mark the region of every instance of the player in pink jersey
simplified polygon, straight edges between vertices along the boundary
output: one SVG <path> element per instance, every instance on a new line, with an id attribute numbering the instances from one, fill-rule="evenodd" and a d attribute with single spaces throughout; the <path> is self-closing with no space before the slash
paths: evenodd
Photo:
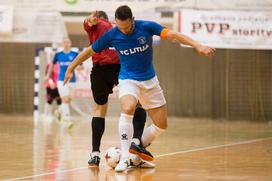
<path id="1" fill-rule="evenodd" d="M 59 108 L 62 102 L 57 88 L 57 84 L 59 69 L 59 65 L 57 64 L 55 64 L 53 68 L 53 72 L 52 72 L 50 77 L 49 79 L 45 81 L 46 93 L 47 102 L 45 106 L 45 114 L 47 114 L 51 115 L 52 111 L 52 104 L 55 99 Z M 47 76 L 48 70 L 49 68 L 52 63 L 51 61 L 47 64 L 45 73 Z M 59 118 L 60 113 L 58 108 L 55 112 L 56 116 Z"/>

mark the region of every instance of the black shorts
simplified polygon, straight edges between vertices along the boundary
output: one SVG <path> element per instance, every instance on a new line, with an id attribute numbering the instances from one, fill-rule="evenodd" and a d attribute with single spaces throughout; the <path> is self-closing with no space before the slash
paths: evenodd
<path id="1" fill-rule="evenodd" d="M 48 101 L 52 101 L 57 98 L 60 98 L 60 96 L 57 88 L 53 89 L 50 88 L 46 88 L 47 98 Z"/>
<path id="2" fill-rule="evenodd" d="M 91 87 L 94 99 L 97 105 L 103 105 L 107 103 L 109 94 L 113 93 L 112 88 L 113 90 L 114 85 L 118 85 L 118 79 L 120 68 L 120 64 L 100 65 L 96 63 L 93 66 L 90 77 L 91 83 Z"/>

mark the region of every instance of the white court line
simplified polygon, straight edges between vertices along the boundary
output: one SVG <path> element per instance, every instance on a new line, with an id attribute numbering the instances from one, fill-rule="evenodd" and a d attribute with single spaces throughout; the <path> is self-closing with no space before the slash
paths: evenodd
<path id="1" fill-rule="evenodd" d="M 200 148 L 188 150 L 175 152 L 164 154 L 158 155 L 154 157 L 156 158 L 168 156 L 172 156 L 172 155 L 189 153 L 193 152 L 209 150 L 214 149 L 220 148 L 233 146 L 245 144 L 253 143 L 267 140 L 272 139 L 272 137 L 266 137 L 268 138 L 263 138 L 251 140 L 239 142 L 227 144 L 222 145 L 212 146 Z M 63 173 L 72 172 L 74 171 L 87 169 L 89 167 L 78 167 L 80 168 L 76 168 L 64 170 L 51 172 L 40 174 L 28 176 L 22 177 L 20 177 L 4 180 L 1 181 L 13 181 L 26 179 L 38 177 L 50 175 Z M 102 164 L 101 166 L 104 165 L 106 164 Z"/>
<path id="2" fill-rule="evenodd" d="M 239 142 L 227 144 L 221 145 L 211 146 L 207 147 L 199 148 L 188 150 L 181 151 L 175 152 L 164 154 L 162 154 L 154 157 L 157 158 L 167 156 L 169 156 L 177 154 L 192 153 L 192 152 L 203 151 L 207 150 L 220 148 L 234 146 L 238 145 L 247 144 L 251 143 L 258 142 L 266 140 L 272 139 L 272 137 L 266 137 L 268 138 L 263 138 L 251 140 Z"/>
<path id="3" fill-rule="evenodd" d="M 10 179 L 2 180 L 3 181 L 11 181 L 20 180 L 32 178 L 44 176 L 56 174 L 69 172 L 73 172 L 73 171 L 86 169 L 89 167 L 81 167 L 77 168 L 70 169 L 58 171 L 49 172 L 41 174 L 34 175 L 22 177 L 19 177 Z"/>

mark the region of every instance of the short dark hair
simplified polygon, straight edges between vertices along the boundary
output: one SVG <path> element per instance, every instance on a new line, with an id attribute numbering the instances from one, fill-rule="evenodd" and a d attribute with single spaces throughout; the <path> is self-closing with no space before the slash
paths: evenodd
<path id="1" fill-rule="evenodd" d="M 105 11 L 98 11 L 98 18 L 102 18 L 108 20 L 108 16 Z"/>
<path id="2" fill-rule="evenodd" d="M 115 13 L 115 19 L 118 19 L 123 21 L 128 19 L 132 19 L 132 12 L 130 8 L 131 7 L 126 6 L 128 5 L 123 5 L 119 7 L 118 7 Z"/>

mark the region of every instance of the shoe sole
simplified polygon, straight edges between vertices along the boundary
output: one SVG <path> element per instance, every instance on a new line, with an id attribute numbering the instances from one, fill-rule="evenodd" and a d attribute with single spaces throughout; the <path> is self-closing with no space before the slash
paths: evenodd
<path id="1" fill-rule="evenodd" d="M 143 168 L 148 168 L 146 169 L 151 168 L 155 168 L 156 165 L 155 164 L 151 164 L 150 161 L 148 165 L 148 162 L 143 161 L 136 167 Z"/>
<path id="2" fill-rule="evenodd" d="M 88 164 L 88 165 L 90 168 L 99 167 L 99 165 L 93 164 Z"/>
<path id="3" fill-rule="evenodd" d="M 122 172 L 128 169 L 123 169 L 125 170 L 115 170 L 115 172 Z"/>
<path id="4" fill-rule="evenodd" d="M 133 154 L 139 155 L 143 160 L 149 161 L 153 161 L 154 158 L 150 156 L 145 154 L 132 149 L 129 149 L 129 152 Z"/>

